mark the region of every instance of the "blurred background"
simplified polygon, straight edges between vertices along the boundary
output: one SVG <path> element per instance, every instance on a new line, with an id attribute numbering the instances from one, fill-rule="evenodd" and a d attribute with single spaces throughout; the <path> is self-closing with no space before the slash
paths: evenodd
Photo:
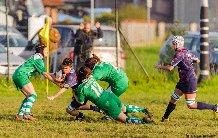
<path id="1" fill-rule="evenodd" d="M 125 50 L 130 48 L 131 49 L 135 47 L 149 47 L 154 44 L 162 46 L 170 43 L 169 37 L 173 34 L 181 34 L 183 35 L 189 33 L 186 37 L 187 38 L 186 46 L 195 53 L 200 46 L 197 47 L 199 39 L 200 19 L 200 4 L 199 0 L 116 0 L 34 0 L 7 0 L 7 4 L 4 0 L 0 0 L 0 41 L 2 53 L 6 52 L 6 25 L 8 25 L 9 46 L 10 54 L 11 54 L 20 58 L 10 58 L 16 61 L 9 61 L 14 64 L 10 66 L 15 68 L 32 54 L 34 53 L 33 44 L 37 43 L 38 39 L 38 31 L 43 27 L 46 17 L 51 17 L 53 27 L 58 29 L 61 35 L 61 41 L 58 48 L 51 54 L 51 70 L 52 72 L 56 71 L 62 60 L 67 57 L 74 58 L 74 41 L 76 29 L 78 29 L 78 25 L 83 22 L 87 22 L 91 21 L 91 23 L 100 22 L 102 30 L 104 35 L 103 39 L 97 40 L 94 41 L 94 52 L 99 56 L 105 60 L 111 62 L 117 66 L 125 68 L 125 60 L 128 56 Z M 209 9 L 210 31 L 213 32 L 218 29 L 218 0 L 209 0 Z M 213 50 L 217 51 L 218 46 L 218 36 L 215 32 L 213 36 Z M 7 66 L 6 62 L 0 63 L 0 74 L 4 74 L 8 71 L 5 69 L 1 69 Z M 6 24 L 6 4 L 8 11 L 8 20 Z M 95 29 L 94 24 L 91 28 Z M 190 34 L 191 32 L 195 32 L 195 34 Z M 2 58 L 6 55 L 0 57 Z"/>

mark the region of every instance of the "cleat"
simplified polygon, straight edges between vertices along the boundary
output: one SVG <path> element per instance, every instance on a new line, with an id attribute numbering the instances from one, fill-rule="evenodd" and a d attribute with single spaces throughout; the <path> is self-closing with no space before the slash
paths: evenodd
<path id="1" fill-rule="evenodd" d="M 169 118 L 165 119 L 167 118 L 162 117 L 161 122 L 168 122 L 169 120 Z"/>
<path id="2" fill-rule="evenodd" d="M 84 117 L 83 113 L 80 113 L 80 114 L 76 116 L 76 120 L 81 121 L 83 121 L 85 119 L 85 115 Z"/>
<path id="3" fill-rule="evenodd" d="M 154 123 L 154 121 L 149 117 L 145 117 L 141 120 L 143 120 L 143 123 L 150 124 L 150 123 Z"/>
<path id="4" fill-rule="evenodd" d="M 218 104 L 215 105 L 216 107 L 214 111 L 216 113 L 218 113 Z"/>
<path id="5" fill-rule="evenodd" d="M 101 120 L 115 120 L 113 118 L 107 115 L 106 115 L 102 117 Z"/>
<path id="6" fill-rule="evenodd" d="M 149 109 L 144 108 L 145 112 L 145 113 L 148 117 L 148 118 L 152 119 L 153 118 L 153 114 L 152 113 L 147 110 Z"/>
<path id="7" fill-rule="evenodd" d="M 26 120 L 35 121 L 37 119 L 35 118 L 31 115 L 25 115 L 22 117 Z"/>
<path id="8" fill-rule="evenodd" d="M 92 110 L 96 112 L 103 113 L 103 111 L 95 105 L 93 105 L 92 108 Z"/>
<path id="9" fill-rule="evenodd" d="M 216 107 L 214 111 L 214 118 L 218 118 L 218 104 L 215 105 Z"/>
<path id="10" fill-rule="evenodd" d="M 23 115 L 20 115 L 16 114 L 15 119 L 17 121 L 24 121 Z"/>

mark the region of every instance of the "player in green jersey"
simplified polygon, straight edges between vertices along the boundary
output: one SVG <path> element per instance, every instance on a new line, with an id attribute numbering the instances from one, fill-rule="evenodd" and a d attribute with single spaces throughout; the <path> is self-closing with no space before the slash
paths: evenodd
<path id="1" fill-rule="evenodd" d="M 37 95 L 33 86 L 29 79 L 31 76 L 35 76 L 36 74 L 37 73 L 42 74 L 44 77 L 53 82 L 56 83 L 50 75 L 49 73 L 46 73 L 43 58 L 49 55 L 46 47 L 44 45 L 38 44 L 35 49 L 36 51 L 36 53 L 28 59 L 21 65 L 16 69 L 12 77 L 14 83 L 18 90 L 21 90 L 25 97 L 20 107 L 17 115 L 16 116 L 16 120 L 35 120 L 35 119 L 31 114 L 31 109 L 37 97 Z"/>
<path id="2" fill-rule="evenodd" d="M 126 105 L 124 106 L 118 97 L 113 93 L 109 90 L 103 90 L 102 88 L 91 74 L 92 70 L 87 67 L 81 67 L 78 72 L 78 84 L 79 84 L 75 92 L 75 97 L 77 101 L 78 102 L 82 105 L 83 104 L 88 100 L 95 104 L 109 116 L 121 122 L 126 123 L 132 123 L 139 124 L 148 123 L 147 117 L 146 119 L 141 119 L 133 117 L 129 117 L 125 114 L 127 113 L 136 112 L 141 112 L 147 115 L 147 109 L 136 106 L 130 105 Z"/>
<path id="3" fill-rule="evenodd" d="M 100 60 L 97 56 L 93 54 L 93 57 L 89 58 L 85 61 L 85 66 L 91 69 L 93 77 L 97 80 L 105 81 L 109 83 L 109 87 L 114 94 L 119 97 L 122 94 L 127 90 L 128 86 L 128 78 L 125 72 L 120 68 L 118 68 L 114 66 L 110 63 L 105 62 L 101 61 Z"/>
<path id="4" fill-rule="evenodd" d="M 93 57 L 89 58 L 85 61 L 85 66 L 91 69 L 92 71 L 92 76 L 97 80 L 105 81 L 109 83 L 109 87 L 108 89 L 112 91 L 115 95 L 119 97 L 122 94 L 127 90 L 128 86 L 128 78 L 125 72 L 120 68 L 118 68 L 109 63 L 101 61 L 97 56 L 93 54 Z M 148 113 L 149 118 L 152 118 L 153 116 L 153 114 L 149 112 Z M 106 118 L 107 120 L 107 117 Z"/>
<path id="5" fill-rule="evenodd" d="M 72 67 L 72 60 L 68 58 L 65 58 L 62 63 L 61 66 L 61 70 L 56 74 L 52 74 L 53 78 L 62 82 L 60 86 L 60 88 L 57 93 L 52 96 L 46 97 L 50 100 L 53 100 L 57 98 L 64 93 L 67 89 L 71 88 L 72 90 L 72 92 L 73 94 L 77 86 L 77 75 L 73 68 Z M 101 111 L 94 105 L 91 105 L 85 104 L 81 106 L 76 101 L 73 95 L 72 99 L 72 102 L 67 106 L 66 111 L 66 112 L 72 116 L 76 116 L 76 120 L 80 120 L 80 121 L 84 119 L 85 117 L 83 113 L 78 111 L 81 110 L 91 110 L 99 112 Z"/>

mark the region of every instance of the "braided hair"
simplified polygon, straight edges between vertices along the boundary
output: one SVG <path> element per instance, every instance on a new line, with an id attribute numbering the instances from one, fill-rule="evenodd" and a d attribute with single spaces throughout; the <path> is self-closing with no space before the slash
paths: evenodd
<path id="1" fill-rule="evenodd" d="M 97 63 L 101 61 L 99 57 L 94 54 L 93 55 L 92 53 L 93 57 L 89 58 L 85 61 L 85 66 L 91 69 L 92 70 Z"/>
<path id="2" fill-rule="evenodd" d="M 36 45 L 35 43 L 35 53 L 39 53 L 43 55 L 44 56 L 43 52 L 46 46 L 42 44 L 37 43 Z"/>

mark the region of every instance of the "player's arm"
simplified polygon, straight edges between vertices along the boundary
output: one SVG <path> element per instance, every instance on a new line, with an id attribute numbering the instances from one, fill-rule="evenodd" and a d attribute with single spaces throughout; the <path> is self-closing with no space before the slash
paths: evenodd
<path id="1" fill-rule="evenodd" d="M 192 57 L 193 63 L 198 63 L 196 64 L 200 63 L 200 61 L 197 56 L 195 56 L 192 52 Z"/>
<path id="2" fill-rule="evenodd" d="M 41 74 L 47 79 L 55 84 L 60 87 L 60 83 L 55 81 L 54 79 L 50 74 L 50 73 L 45 72 Z"/>
<path id="3" fill-rule="evenodd" d="M 45 66 L 43 60 L 39 59 L 37 59 L 36 61 L 35 59 L 34 65 L 38 73 L 42 74 L 45 78 L 57 85 L 59 86 L 59 84 L 60 83 L 56 82 L 55 81 L 51 75 L 51 74 L 46 72 L 45 70 Z"/>
<path id="4" fill-rule="evenodd" d="M 170 71 L 174 69 L 174 66 L 170 65 L 163 66 L 158 64 L 159 65 L 154 66 L 158 69 L 162 69 L 165 70 Z"/>
<path id="5" fill-rule="evenodd" d="M 61 70 L 55 73 L 52 73 L 51 77 L 52 76 L 55 82 L 62 83 L 64 82 L 62 71 Z M 50 74 L 51 74 L 51 73 L 50 73 Z"/>
<path id="6" fill-rule="evenodd" d="M 158 69 L 161 69 L 169 71 L 171 71 L 181 62 L 183 58 L 182 55 L 176 54 L 172 60 L 170 65 L 163 66 L 161 65 L 156 65 L 157 70 Z"/>
<path id="7" fill-rule="evenodd" d="M 63 94 L 67 89 L 68 88 L 61 88 L 56 94 L 52 96 L 50 96 L 46 97 L 50 100 L 53 100 Z"/>

